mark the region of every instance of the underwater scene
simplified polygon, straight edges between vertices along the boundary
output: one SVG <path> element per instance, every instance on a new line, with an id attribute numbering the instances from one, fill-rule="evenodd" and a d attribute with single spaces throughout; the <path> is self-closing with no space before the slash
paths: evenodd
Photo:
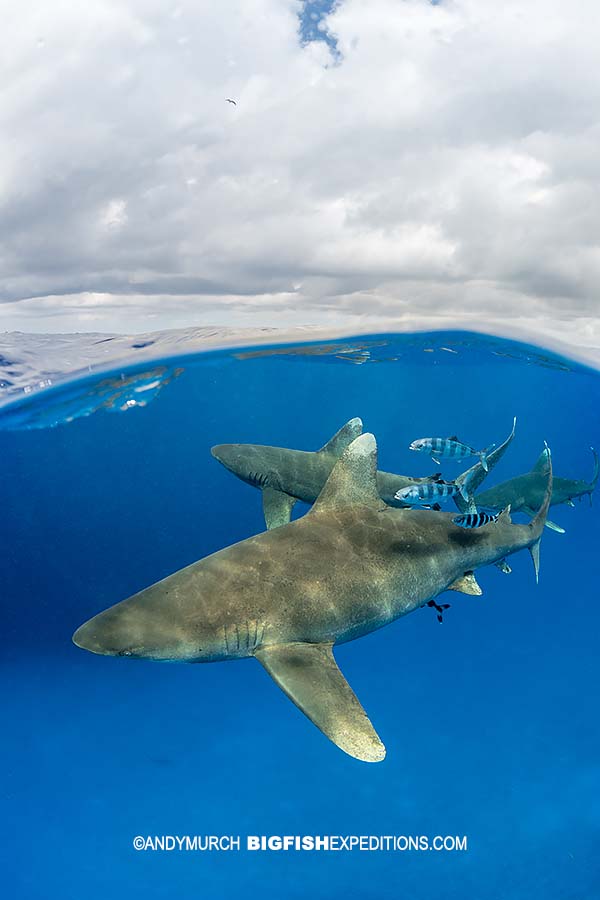
<path id="1" fill-rule="evenodd" d="M 22 898 L 135 896 L 232 898 L 244 894 L 283 898 L 447 898 L 572 900 L 599 896 L 600 776 L 598 551 L 600 522 L 596 496 L 600 443 L 600 372 L 534 345 L 452 330 L 414 334 L 377 334 L 337 340 L 185 352 L 185 342 L 151 356 L 143 342 L 107 362 L 79 350 L 75 369 L 36 365 L 36 352 L 14 344 L 0 359 L 3 654 L 3 880 L 6 896 Z"/>

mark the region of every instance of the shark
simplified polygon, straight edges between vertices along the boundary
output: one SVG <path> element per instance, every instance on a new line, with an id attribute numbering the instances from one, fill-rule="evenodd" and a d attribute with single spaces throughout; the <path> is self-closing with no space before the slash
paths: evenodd
<path id="1" fill-rule="evenodd" d="M 531 516 L 541 503 L 545 492 L 548 471 L 551 464 L 549 451 L 544 449 L 529 472 L 513 478 L 475 495 L 472 501 L 477 509 L 499 511 L 510 505 L 513 512 L 522 512 Z M 550 506 L 564 504 L 573 506 L 574 499 L 588 496 L 591 502 L 600 472 L 600 461 L 595 449 L 591 448 L 594 459 L 594 469 L 591 481 L 576 480 L 554 477 Z M 559 533 L 565 533 L 563 528 L 547 518 L 545 526 Z M 456 504 L 463 513 L 471 508 L 459 495 L 456 499 Z M 477 482 L 473 481 L 472 486 Z"/>
<path id="2" fill-rule="evenodd" d="M 538 576 L 539 546 L 552 489 L 551 466 L 542 505 L 529 524 L 512 524 L 509 510 L 488 526 L 468 531 L 453 524 L 451 513 L 389 507 L 380 497 L 377 478 L 377 449 L 374 435 L 367 433 L 354 438 L 335 464 L 317 500 L 305 516 L 217 551 L 94 616 L 72 635 L 75 645 L 97 654 L 141 659 L 198 663 L 254 657 L 289 698 L 336 746 L 358 760 L 377 763 L 386 756 L 385 746 L 335 660 L 333 647 L 360 638 L 425 605 L 437 605 L 437 597 L 447 589 L 480 595 L 474 571 L 528 547 Z"/>
<path id="3" fill-rule="evenodd" d="M 337 461 L 352 441 L 362 433 L 363 425 L 361 418 L 356 417 L 348 421 L 319 451 L 306 451 L 255 444 L 222 444 L 212 447 L 211 454 L 225 467 L 243 481 L 261 490 L 263 501 L 263 511 L 267 528 L 271 529 L 290 522 L 293 507 L 298 500 L 311 504 L 315 502 Z M 421 484 L 436 483 L 440 476 L 413 477 L 378 471 L 376 477 L 379 496 L 390 506 L 406 509 L 410 504 L 394 496 L 402 489 Z M 487 470 L 480 462 L 457 478 L 456 483 L 461 490 L 465 484 L 475 489 L 500 460 L 514 436 L 516 419 L 510 436 L 487 457 Z"/>

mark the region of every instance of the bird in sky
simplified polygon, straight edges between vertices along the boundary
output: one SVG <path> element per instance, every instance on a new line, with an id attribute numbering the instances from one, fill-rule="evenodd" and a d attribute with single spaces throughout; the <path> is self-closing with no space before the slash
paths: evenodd
<path id="1" fill-rule="evenodd" d="M 226 98 L 226 102 L 230 103 L 234 105 L 237 105 L 235 100 L 228 98 Z"/>

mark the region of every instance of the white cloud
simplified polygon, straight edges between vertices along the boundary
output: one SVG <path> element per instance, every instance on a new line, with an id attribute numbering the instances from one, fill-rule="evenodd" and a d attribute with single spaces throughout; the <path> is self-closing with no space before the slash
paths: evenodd
<path id="1" fill-rule="evenodd" d="M 19 0 L 4 18 L 0 41 L 3 68 L 0 119 L 4 135 L 0 179 L 0 328 L 130 330 L 214 322 L 270 324 L 347 322 L 412 315 L 471 316 L 549 318 L 581 317 L 581 328 L 598 314 L 600 279 L 600 75 L 597 65 L 600 19 L 591 1 L 446 0 L 435 6 L 424 0 L 342 0 L 323 24 L 336 39 L 342 60 L 336 65 L 325 42 L 300 44 L 296 0 L 232 0 L 227 4 L 182 2 L 172 7 L 154 0 L 37 3 Z"/>

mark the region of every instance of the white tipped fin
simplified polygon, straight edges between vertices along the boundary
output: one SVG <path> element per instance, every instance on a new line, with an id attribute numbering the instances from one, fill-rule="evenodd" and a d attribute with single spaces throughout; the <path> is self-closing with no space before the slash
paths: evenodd
<path id="1" fill-rule="evenodd" d="M 546 527 L 555 532 L 562 534 L 566 533 L 564 528 L 550 520 L 546 519 L 545 523 L 545 527 Z"/>
<path id="2" fill-rule="evenodd" d="M 511 506 L 510 504 L 498 514 L 498 518 L 496 520 L 496 524 L 512 524 L 511 514 Z"/>
<path id="3" fill-rule="evenodd" d="M 378 762 L 384 759 L 386 751 L 359 701 L 338 667 L 333 656 L 331 643 L 314 644 L 297 642 L 260 648 L 256 653 L 256 657 L 282 690 L 315 725 L 335 744 L 350 756 L 366 762 Z"/>
<path id="4" fill-rule="evenodd" d="M 266 526 L 270 530 L 289 523 L 291 519 L 291 515 L 296 499 L 285 493 L 271 488 L 267 487 L 262 490 L 263 504 L 263 510 Z"/>
<path id="5" fill-rule="evenodd" d="M 536 584 L 540 583 L 539 582 L 540 554 L 540 539 L 538 539 L 529 549 L 532 559 L 534 567 L 535 572 Z"/>
<path id="6" fill-rule="evenodd" d="M 355 417 L 347 422 L 318 452 L 331 453 L 339 458 L 345 450 L 356 438 L 362 434 L 363 424 L 361 418 Z"/>
<path id="7" fill-rule="evenodd" d="M 448 590 L 452 590 L 475 596 L 481 596 L 483 592 L 475 577 L 474 572 L 468 572 L 459 578 L 449 586 Z"/>
<path id="8" fill-rule="evenodd" d="M 531 472 L 546 476 L 549 472 L 550 468 L 550 450 L 546 447 L 541 453 L 531 470 Z"/>

